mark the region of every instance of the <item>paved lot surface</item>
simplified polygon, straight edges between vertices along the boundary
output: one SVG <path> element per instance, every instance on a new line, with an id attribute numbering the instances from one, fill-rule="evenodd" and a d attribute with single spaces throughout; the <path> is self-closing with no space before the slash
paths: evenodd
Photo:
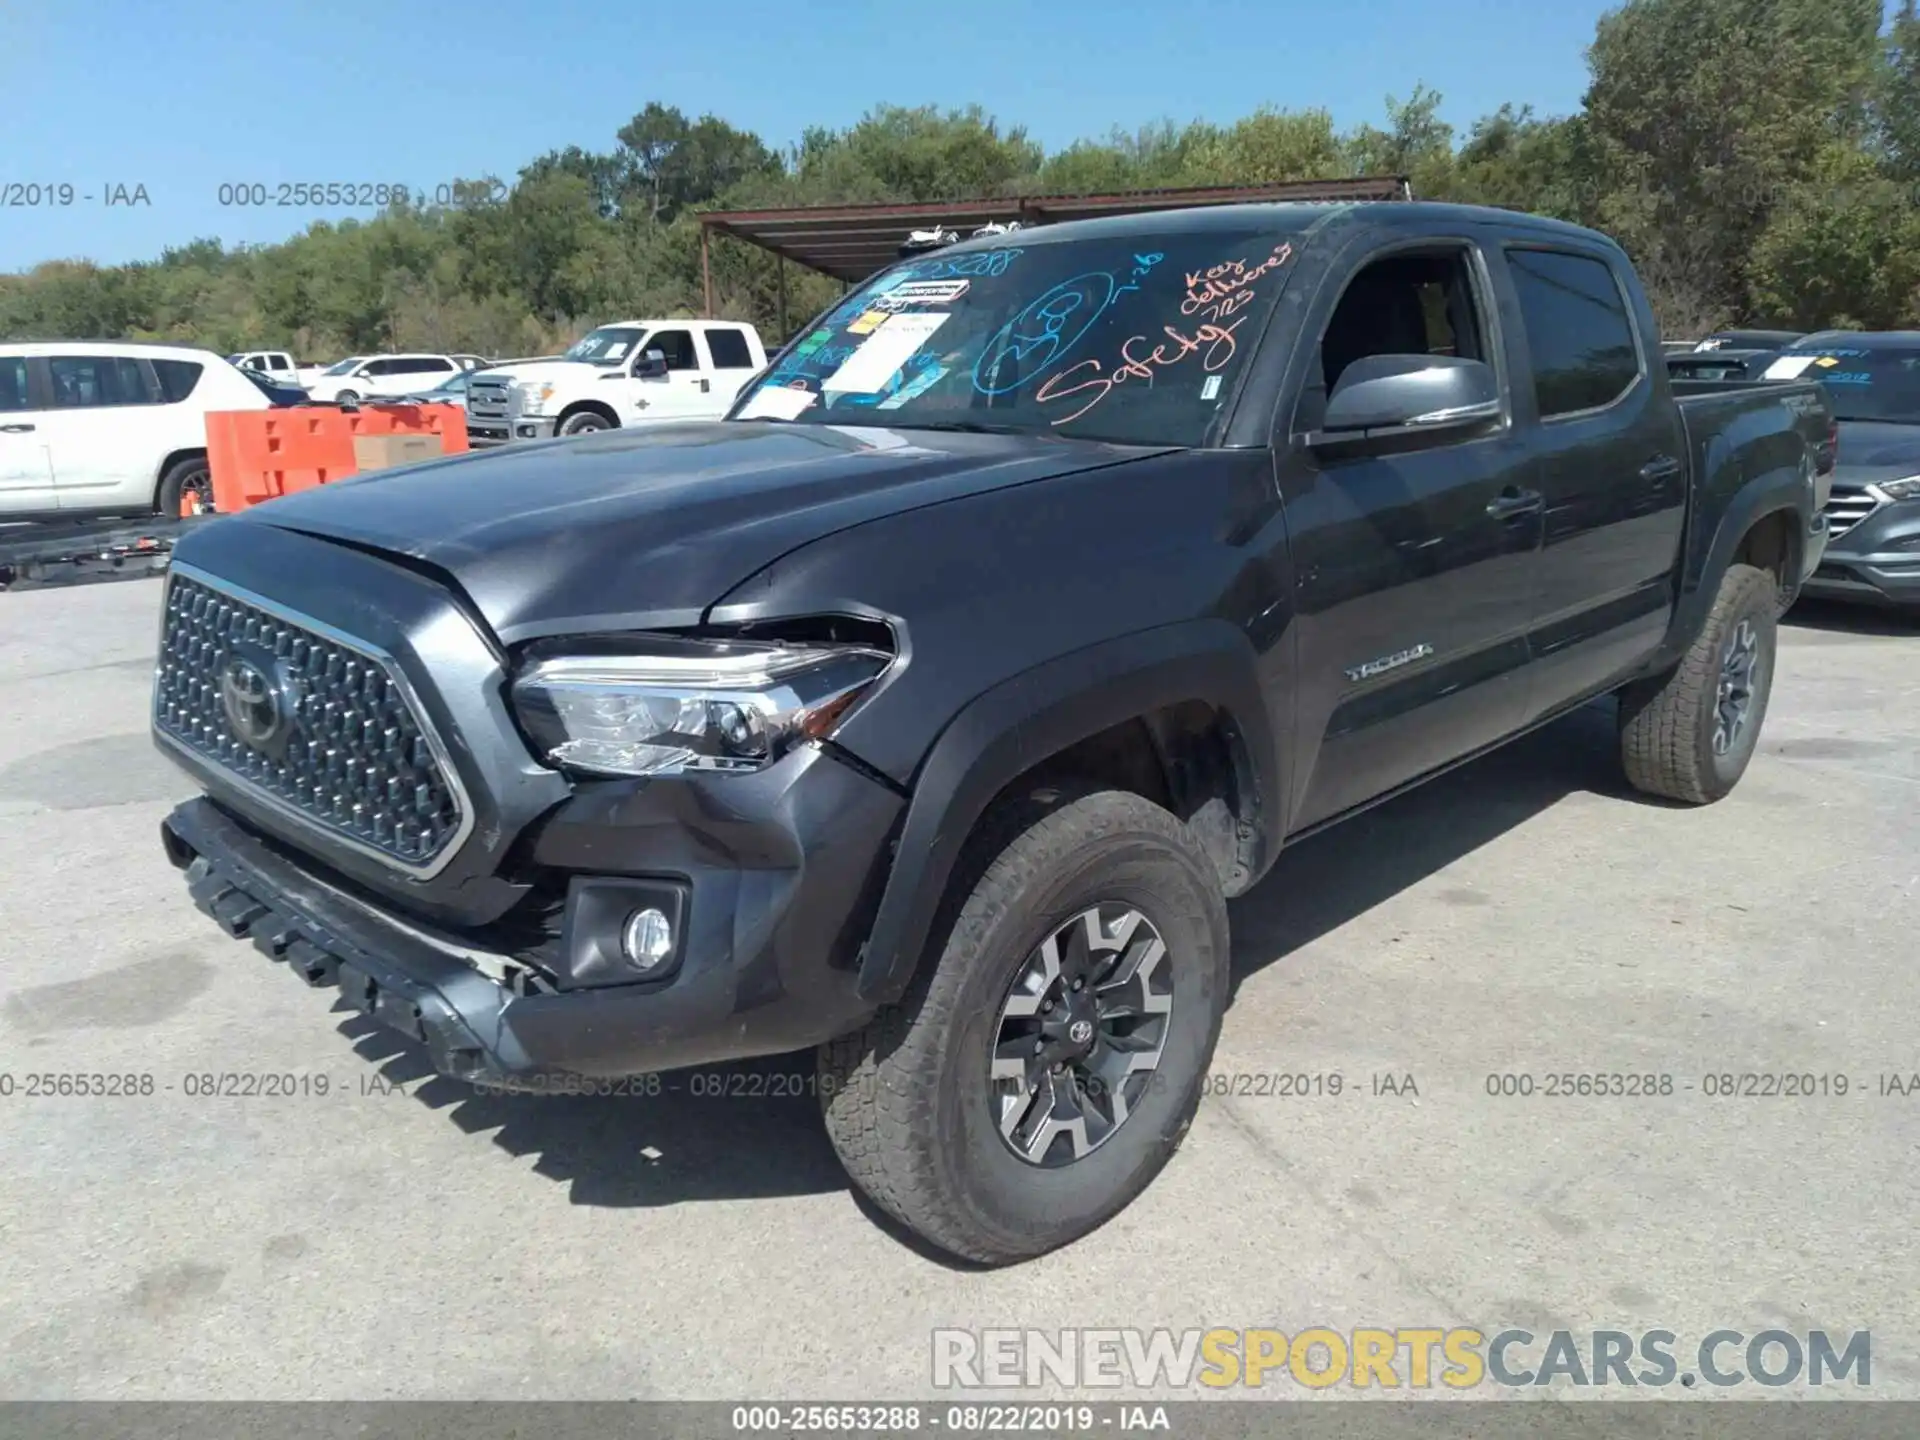
<path id="1" fill-rule="evenodd" d="M 1733 799 L 1703 812 L 1656 807 L 1622 793 L 1604 711 L 1584 713 L 1291 853 L 1235 914 L 1239 983 L 1214 1069 L 1223 1075 L 1341 1075 L 1340 1098 L 1211 1098 L 1175 1164 L 1138 1204 L 1090 1241 L 1012 1272 L 971 1273 L 930 1258 L 878 1223 L 847 1190 L 809 1101 L 676 1096 L 655 1101 L 483 1099 L 447 1082 L 197 916 L 156 844 L 159 818 L 190 789 L 150 748 L 143 722 L 159 585 L 145 582 L 0 596 L 0 1070 L 151 1074 L 145 1099 L 0 1099 L 0 1395 L 16 1397 L 930 1397 L 933 1326 L 1451 1326 L 1677 1331 L 1685 1348 L 1713 1329 L 1873 1330 L 1873 1393 L 1920 1397 L 1920 1265 L 1914 1225 L 1920 1101 L 1878 1095 L 1881 1074 L 1920 1072 L 1920 632 L 1824 608 L 1787 627 L 1765 747 Z M 1673 1075 L 1667 1098 L 1490 1098 L 1487 1074 L 1571 1070 Z M 1709 1099 L 1701 1077 L 1726 1070 L 1848 1076 L 1846 1099 Z M 328 1080 L 326 1098 L 191 1099 L 183 1077 L 198 1072 L 289 1072 Z M 1419 1094 L 1374 1095 L 1374 1075 L 1412 1076 Z M 786 1059 L 743 1071 L 763 1078 L 799 1069 Z"/>

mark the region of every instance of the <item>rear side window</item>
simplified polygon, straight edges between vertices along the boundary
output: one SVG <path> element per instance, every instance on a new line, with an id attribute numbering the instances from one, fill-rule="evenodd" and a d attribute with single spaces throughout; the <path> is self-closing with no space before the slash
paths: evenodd
<path id="1" fill-rule="evenodd" d="M 0 357 L 0 412 L 25 410 L 30 408 L 27 364 L 26 357 Z"/>
<path id="2" fill-rule="evenodd" d="M 1542 250 L 1510 250 L 1507 256 L 1518 296 L 1533 365 L 1536 394 L 1542 419 L 1595 409 L 1619 399 L 1640 375 L 1639 353 L 1624 299 L 1612 269 L 1600 260 L 1568 253 Z"/>
<path id="3" fill-rule="evenodd" d="M 85 408 L 141 405 L 155 403 L 138 360 L 126 357 L 86 356 L 62 356 L 48 361 L 55 406 L 59 408 Z"/>
<path id="4" fill-rule="evenodd" d="M 750 350 L 745 335 L 738 330 L 720 329 L 708 331 L 708 342 L 714 368 L 720 370 L 754 368 Z"/>
<path id="5" fill-rule="evenodd" d="M 158 381 L 164 403 L 179 403 L 190 397 L 204 369 L 200 363 L 173 359 L 157 359 L 152 362 Z"/>

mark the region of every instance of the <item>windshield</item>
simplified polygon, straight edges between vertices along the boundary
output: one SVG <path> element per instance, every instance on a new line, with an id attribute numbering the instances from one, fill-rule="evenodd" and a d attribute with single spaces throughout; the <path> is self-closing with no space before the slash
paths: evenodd
<path id="1" fill-rule="evenodd" d="M 1920 347 L 1908 348 L 1879 347 L 1872 348 L 1824 347 L 1792 348 L 1765 372 L 1768 379 L 1809 378 L 1821 382 L 1838 420 L 1898 422 L 1920 425 Z"/>
<path id="2" fill-rule="evenodd" d="M 432 388 L 434 392 L 457 392 L 465 390 L 473 372 L 463 371 L 443 381 Z"/>
<path id="3" fill-rule="evenodd" d="M 788 349 L 734 409 L 733 418 L 1035 433 L 1130 443 L 1201 445 L 1230 397 L 1289 273 L 1293 250 L 1286 235 L 1265 228 L 1180 229 L 937 254 L 908 261 L 867 283 Z"/>
<path id="4" fill-rule="evenodd" d="M 324 375 L 331 376 L 344 375 L 355 369 L 362 362 L 365 357 L 359 356 L 351 356 L 337 363 L 323 372 Z"/>
<path id="5" fill-rule="evenodd" d="M 602 365 L 618 364 L 630 356 L 646 332 L 642 329 L 626 327 L 604 327 L 591 332 L 565 351 L 564 358 L 571 361 Z"/>

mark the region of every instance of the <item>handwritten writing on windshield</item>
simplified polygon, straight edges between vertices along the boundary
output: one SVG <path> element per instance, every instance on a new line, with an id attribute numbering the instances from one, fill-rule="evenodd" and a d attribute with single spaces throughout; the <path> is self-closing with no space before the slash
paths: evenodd
<path id="1" fill-rule="evenodd" d="M 1253 300 L 1255 284 L 1268 273 L 1286 264 L 1292 257 L 1291 244 L 1284 242 L 1275 246 L 1263 261 L 1250 265 L 1243 260 L 1228 261 L 1201 271 L 1188 272 L 1185 276 L 1187 292 L 1181 303 L 1182 316 L 1200 315 L 1217 324 Z"/>
<path id="2" fill-rule="evenodd" d="M 1291 245 L 1282 242 L 1257 264 L 1235 259 L 1185 275 L 1187 292 L 1181 304 L 1182 315 L 1205 317 L 1189 334 L 1171 323 L 1161 327 L 1165 339 L 1156 343 L 1145 334 L 1134 335 L 1121 345 L 1119 361 L 1110 368 L 1098 358 L 1089 358 L 1050 375 L 1035 392 L 1035 400 L 1042 403 L 1078 396 L 1085 398 L 1078 408 L 1053 418 L 1050 423 L 1057 427 L 1082 417 L 1102 403 L 1118 387 L 1135 380 L 1153 384 L 1156 375 L 1199 354 L 1201 371 L 1211 375 L 1224 369 L 1238 352 L 1235 332 L 1247 317 L 1229 319 L 1255 298 L 1257 281 L 1292 259 Z"/>
<path id="3" fill-rule="evenodd" d="M 1145 379 L 1150 385 L 1158 372 L 1204 350 L 1201 366 L 1206 373 L 1217 372 L 1233 359 L 1236 348 L 1234 333 L 1245 317 L 1223 326 L 1211 322 L 1201 325 L 1189 336 L 1170 324 L 1163 327 L 1166 338 L 1148 353 L 1139 352 L 1149 341 L 1146 335 L 1135 335 L 1122 345 L 1120 363 L 1108 372 L 1099 359 L 1089 358 L 1050 376 L 1035 392 L 1035 400 L 1043 403 L 1080 394 L 1089 396 L 1079 409 L 1051 419 L 1052 426 L 1064 425 L 1088 413 L 1104 400 L 1113 389 L 1133 379 Z"/>

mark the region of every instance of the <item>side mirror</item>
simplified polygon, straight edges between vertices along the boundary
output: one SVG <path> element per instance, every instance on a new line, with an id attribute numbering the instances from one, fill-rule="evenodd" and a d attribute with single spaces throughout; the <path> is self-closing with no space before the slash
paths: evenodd
<path id="1" fill-rule="evenodd" d="M 1328 399 L 1321 431 L 1309 437 L 1309 442 L 1323 444 L 1363 438 L 1381 432 L 1404 434 L 1470 428 L 1499 418 L 1503 412 L 1496 376 L 1490 366 L 1477 360 L 1431 355 L 1374 355 L 1354 361 L 1343 372 Z"/>
<path id="2" fill-rule="evenodd" d="M 649 350 L 636 362 L 633 373 L 636 377 L 649 379 L 666 377 L 668 373 L 668 364 L 664 352 L 657 350 Z"/>

